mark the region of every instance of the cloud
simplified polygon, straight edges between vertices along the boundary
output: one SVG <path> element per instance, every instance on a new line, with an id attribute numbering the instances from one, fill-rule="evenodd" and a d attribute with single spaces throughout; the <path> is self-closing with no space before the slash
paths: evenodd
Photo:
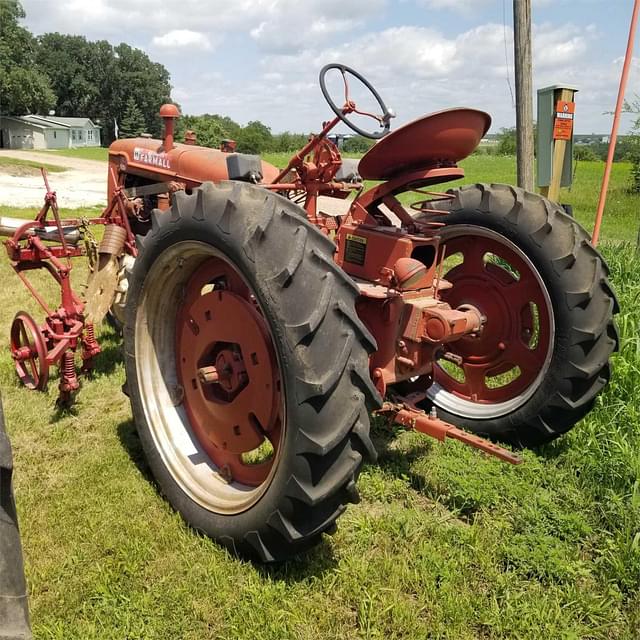
<path id="1" fill-rule="evenodd" d="M 557 69 L 564 65 L 573 63 L 587 51 L 589 41 L 594 34 L 594 29 L 590 27 L 584 28 L 579 28 L 573 25 L 565 25 L 561 30 L 548 23 L 534 27 L 533 43 L 534 65 L 540 70 L 551 67 Z"/>
<path id="2" fill-rule="evenodd" d="M 398 114 L 395 125 L 429 111 L 456 105 L 474 106 L 491 112 L 499 126 L 510 126 L 515 118 L 508 80 L 513 88 L 513 51 L 510 0 L 503 0 L 508 11 L 507 24 L 503 25 L 501 0 L 304 0 L 207 0 L 105 0 L 22 0 L 27 14 L 27 26 L 35 32 L 55 31 L 79 33 L 91 39 L 107 38 L 114 44 L 124 41 L 149 51 L 152 58 L 168 67 L 177 90 L 173 93 L 187 113 L 221 112 L 243 122 L 259 118 L 276 130 L 308 131 L 330 115 L 318 89 L 317 72 L 327 62 L 343 62 L 364 73 Z M 606 7 L 589 12 L 597 26 L 584 26 L 584 12 L 572 14 L 576 0 L 533 0 L 534 87 L 564 82 L 579 85 L 577 127 L 581 130 L 603 129 L 603 113 L 613 107 L 621 65 L 612 61 L 618 54 L 601 54 L 611 40 Z M 430 15 L 424 8 L 439 12 L 438 28 L 423 26 Z M 580 0 L 580 7 L 604 5 L 603 0 Z M 136 28 L 123 30 L 122 15 Z M 560 14 L 581 24 L 562 23 Z M 197 52 L 185 65 L 185 53 Z M 554 23 L 535 22 L 545 15 Z M 556 4 L 565 6 L 562 13 L 555 11 Z"/>
<path id="3" fill-rule="evenodd" d="M 195 43 L 201 45 L 205 38 L 213 42 L 223 35 L 236 33 L 249 34 L 258 47 L 265 51 L 295 51 L 324 44 L 335 34 L 343 34 L 359 27 L 384 7 L 388 0 L 306 0 L 303 4 L 296 0 L 211 0 L 165 0 L 161 4 L 154 0 L 80 0 L 23 0 L 29 23 L 37 32 L 52 31 L 82 33 L 93 38 L 140 40 L 145 37 L 155 45 L 166 33 L 169 24 L 172 29 L 169 34 L 180 32 L 195 32 L 203 35 Z M 123 33 L 122 16 L 127 16 L 127 24 L 137 25 L 134 31 Z M 178 37 L 180 42 L 186 36 L 181 33 Z"/>
<path id="4" fill-rule="evenodd" d="M 336 35 L 350 33 L 364 24 L 366 18 L 384 7 L 386 0 L 306 0 L 303 11 L 298 0 L 275 0 L 260 17 L 260 21 L 249 33 L 261 50 L 271 53 L 295 53 L 324 44 Z"/>
<path id="5" fill-rule="evenodd" d="M 478 9 L 488 5 L 491 0 L 421 0 L 421 4 L 425 5 L 429 9 L 441 11 L 442 10 L 452 10 L 460 13 Z"/>
<path id="6" fill-rule="evenodd" d="M 463 13 L 475 12 L 486 7 L 497 4 L 496 0 L 418 0 L 419 4 L 433 10 L 444 11 L 448 10 Z M 532 8 L 535 9 L 554 5 L 575 3 L 575 0 L 532 0 Z M 503 0 L 510 15 L 512 11 L 512 1 Z M 590 0 L 591 3 L 596 3 L 602 0 Z"/>
<path id="7" fill-rule="evenodd" d="M 195 49 L 200 50 L 207 51 L 212 49 L 212 44 L 209 38 L 203 33 L 186 29 L 177 29 L 168 32 L 162 35 L 153 37 L 152 44 L 157 47 L 165 49 L 180 49 L 187 48 L 191 50 Z"/>
<path id="8" fill-rule="evenodd" d="M 505 52 L 505 28 L 502 24 L 486 23 L 452 36 L 431 28 L 412 26 L 394 27 L 364 34 L 336 46 L 311 48 L 296 54 L 275 54 L 266 56 L 261 63 L 266 74 L 276 68 L 284 79 L 277 86 L 278 100 L 293 105 L 289 120 L 299 111 L 319 122 L 327 114 L 317 88 L 304 95 L 299 84 L 294 91 L 289 85 L 288 78 L 314 78 L 321 66 L 329 62 L 339 61 L 361 71 L 381 93 L 386 102 L 398 112 L 396 125 L 430 111 L 453 106 L 469 106 L 484 109 L 491 113 L 499 126 L 512 125 L 515 117 L 508 80 L 513 88 L 513 33 L 510 27 L 506 28 L 506 57 Z M 596 38 L 595 30 L 567 24 L 543 24 L 534 26 L 534 87 L 564 81 L 581 85 L 589 79 L 594 67 L 584 64 L 584 57 Z M 274 88 L 264 81 L 262 102 L 265 110 L 275 112 Z"/>

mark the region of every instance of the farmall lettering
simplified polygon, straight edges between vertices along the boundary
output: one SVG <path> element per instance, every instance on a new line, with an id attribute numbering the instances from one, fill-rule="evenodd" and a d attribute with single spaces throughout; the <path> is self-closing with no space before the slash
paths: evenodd
<path id="1" fill-rule="evenodd" d="M 135 147 L 133 155 L 135 161 L 153 166 L 167 169 L 171 168 L 168 156 L 164 153 L 157 153 L 143 148 Z"/>

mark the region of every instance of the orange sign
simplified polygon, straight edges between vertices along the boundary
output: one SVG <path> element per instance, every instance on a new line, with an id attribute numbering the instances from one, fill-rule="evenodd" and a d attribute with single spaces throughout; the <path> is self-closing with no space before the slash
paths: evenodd
<path id="1" fill-rule="evenodd" d="M 573 125 L 575 109 L 575 102 L 558 101 L 556 107 L 556 113 L 554 125 L 553 136 L 553 140 L 571 140 L 573 129 Z"/>

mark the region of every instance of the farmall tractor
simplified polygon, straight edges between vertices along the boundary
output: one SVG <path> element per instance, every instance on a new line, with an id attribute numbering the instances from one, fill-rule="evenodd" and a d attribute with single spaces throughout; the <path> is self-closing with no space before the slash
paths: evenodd
<path id="1" fill-rule="evenodd" d="M 463 186 L 441 193 L 429 188 L 465 176 L 458 163 L 474 151 L 491 124 L 488 114 L 472 109 L 453 109 L 427 115 L 390 132 L 392 113 L 369 82 L 349 67 L 333 64 L 320 71 L 320 87 L 335 115 L 281 171 L 254 156 L 196 146 L 190 134 L 184 144 L 174 142 L 175 105 L 163 105 L 164 140 L 141 138 L 115 141 L 109 149 L 109 205 L 101 217 L 91 221 L 60 221 L 54 194 L 48 188 L 45 205 L 34 222 L 3 221 L 11 263 L 25 281 L 27 270 L 45 266 L 62 285 L 62 305 L 49 309 L 43 326 L 19 313 L 12 328 L 12 352 L 20 378 L 31 388 L 44 388 L 50 364 L 60 364 L 60 399 L 69 402 L 78 386 L 74 356 L 80 349 L 85 370 L 100 350 L 92 326 L 108 313 L 122 324 L 128 395 L 143 448 L 160 489 L 189 524 L 237 552 L 267 561 L 283 560 L 314 545 L 350 503 L 358 500 L 356 481 L 364 461 L 377 458 L 369 433 L 371 412 L 442 440 L 450 436 L 512 463 L 520 459 L 495 440 L 528 447 L 545 443 L 567 431 L 589 411 L 609 377 L 609 357 L 617 346 L 615 297 L 607 280 L 607 267 L 583 229 L 558 205 L 538 195 L 502 184 Z M 340 122 L 377 141 L 356 166 L 344 160 L 328 135 Z M 72 291 L 69 281 L 70 257 L 89 253 L 92 268 L 85 301 Z M 351 99 L 353 82 L 369 89 L 379 112 L 367 114 Z M 340 101 L 336 105 L 326 84 L 329 73 L 341 80 Z M 106 225 L 99 247 L 91 241 L 91 223 Z M 374 131 L 365 131 L 355 118 L 372 118 Z"/>

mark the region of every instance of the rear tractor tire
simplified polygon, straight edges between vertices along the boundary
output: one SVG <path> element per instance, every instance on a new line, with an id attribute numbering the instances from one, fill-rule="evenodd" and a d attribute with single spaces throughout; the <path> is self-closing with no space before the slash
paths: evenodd
<path id="1" fill-rule="evenodd" d="M 356 286 L 333 262 L 334 244 L 305 220 L 297 206 L 278 195 L 242 182 L 205 183 L 190 194 L 177 192 L 171 211 L 153 213 L 153 228 L 141 243 L 130 281 L 124 334 L 128 391 L 137 428 L 148 463 L 163 493 L 189 524 L 239 554 L 265 561 L 282 561 L 315 545 L 324 532 L 331 533 L 347 503 L 359 500 L 355 483 L 364 461 L 377 457 L 369 436 L 369 411 L 381 401 L 369 378 L 368 356 L 376 344 L 355 313 Z"/>
<path id="2" fill-rule="evenodd" d="M 436 407 L 441 418 L 480 434 L 521 446 L 536 446 L 550 441 L 569 430 L 590 411 L 598 394 L 610 378 L 609 358 L 618 346 L 618 334 L 613 318 L 619 307 L 608 280 L 608 268 L 603 258 L 593 247 L 585 230 L 559 206 L 540 196 L 506 185 L 476 185 L 449 191 L 453 197 L 448 203 L 438 202 L 433 207 L 450 213 L 434 218 L 445 224 L 438 232 L 446 249 L 442 276 L 454 286 L 442 291 L 442 298 L 455 308 L 468 303 L 477 307 L 487 319 L 480 336 L 464 338 L 449 345 L 447 357 L 435 363 L 434 384 L 427 390 L 428 403 Z"/>
<path id="3" fill-rule="evenodd" d="M 24 571 L 22 550 L 12 483 L 13 465 L 11 446 L 5 428 L 2 403 L 0 398 L 0 640 L 27 640 L 32 637 L 30 629 L 27 588 Z"/>

